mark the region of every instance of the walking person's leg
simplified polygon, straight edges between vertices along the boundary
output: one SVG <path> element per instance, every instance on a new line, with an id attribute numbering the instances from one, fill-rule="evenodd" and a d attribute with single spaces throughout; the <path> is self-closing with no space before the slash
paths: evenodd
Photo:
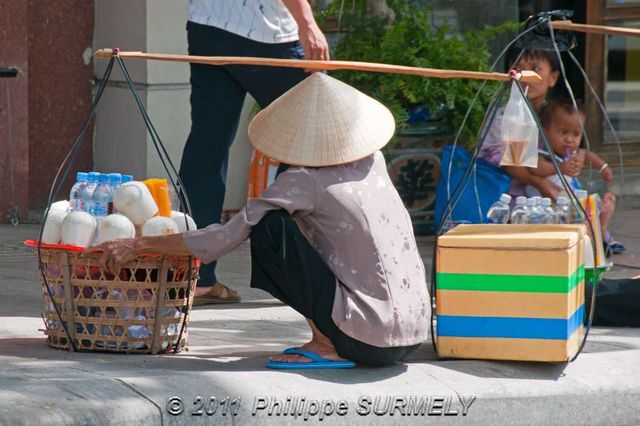
<path id="1" fill-rule="evenodd" d="M 180 169 L 180 175 L 190 202 L 194 219 L 199 229 L 220 221 L 226 187 L 227 166 L 230 146 L 235 136 L 246 93 L 244 89 L 224 68 L 200 64 L 191 64 L 191 82 L 192 88 L 190 100 L 192 127 L 184 149 Z M 217 282 L 215 272 L 216 262 L 201 266 L 194 304 L 237 302 L 241 299 L 239 293 Z M 222 32 L 207 26 L 189 23 L 187 27 L 190 55 L 214 55 L 217 51 L 217 43 L 223 43 L 216 39 Z"/>
<path id="2" fill-rule="evenodd" d="M 265 108 L 272 102 L 291 88 L 309 76 L 302 68 L 256 67 L 248 67 L 227 67 L 234 76 L 252 96 L 261 108 Z M 267 57 L 287 59 L 304 59 L 304 52 L 298 41 L 294 42 L 275 44 L 270 44 L 247 41 L 242 55 L 256 57 Z M 288 165 L 282 163 L 278 169 L 278 175 L 286 169 Z"/>
<path id="3" fill-rule="evenodd" d="M 227 67 L 233 75 L 254 98 L 261 108 L 265 108 L 277 98 L 310 75 L 300 68 L 231 66 Z M 248 41 L 244 46 L 243 54 L 247 56 L 286 59 L 304 59 L 304 52 L 298 42 L 271 44 Z"/>

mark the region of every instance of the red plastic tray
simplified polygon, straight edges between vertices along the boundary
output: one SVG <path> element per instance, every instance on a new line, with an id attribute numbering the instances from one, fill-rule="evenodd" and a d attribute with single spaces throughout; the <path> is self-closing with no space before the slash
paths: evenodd
<path id="1" fill-rule="evenodd" d="M 75 252 L 84 252 L 85 248 L 77 246 L 61 244 L 46 244 L 45 243 L 41 244 L 42 248 L 50 249 L 54 249 Z M 32 247 L 37 249 L 39 242 L 36 240 L 26 240 L 22 243 L 27 246 Z M 199 267 L 202 262 L 196 258 L 195 261 L 196 266 Z M 160 256 L 162 255 L 156 254 L 142 254 L 142 256 Z"/>
<path id="2" fill-rule="evenodd" d="M 76 252 L 84 252 L 85 248 L 77 246 L 72 245 L 58 244 L 48 244 L 42 243 L 41 246 L 42 248 L 51 249 L 55 249 Z M 37 248 L 40 242 L 36 240 L 26 240 L 22 243 L 27 246 Z"/>

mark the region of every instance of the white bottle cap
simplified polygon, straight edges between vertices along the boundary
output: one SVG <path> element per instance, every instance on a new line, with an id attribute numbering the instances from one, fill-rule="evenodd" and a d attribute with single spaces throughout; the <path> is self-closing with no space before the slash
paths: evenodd
<path id="1" fill-rule="evenodd" d="M 527 200 L 528 199 L 524 196 L 518 196 L 516 199 L 516 205 L 525 205 Z"/>
<path id="2" fill-rule="evenodd" d="M 541 199 L 541 205 L 546 206 L 551 206 L 551 199 L 547 197 L 545 197 Z"/>
<path id="3" fill-rule="evenodd" d="M 567 205 L 569 204 L 569 200 L 568 198 L 563 196 L 559 196 L 558 198 L 557 196 L 557 205 Z"/>
<path id="4" fill-rule="evenodd" d="M 500 201 L 507 204 L 510 203 L 511 199 L 511 196 L 509 194 L 503 193 L 500 197 Z"/>

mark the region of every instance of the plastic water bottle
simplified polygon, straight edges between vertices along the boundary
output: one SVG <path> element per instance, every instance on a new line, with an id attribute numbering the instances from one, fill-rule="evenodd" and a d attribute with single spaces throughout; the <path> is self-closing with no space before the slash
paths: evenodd
<path id="1" fill-rule="evenodd" d="M 572 214 L 571 211 L 568 198 L 563 196 L 558 196 L 555 211 L 556 224 L 566 224 L 570 223 Z"/>
<path id="2" fill-rule="evenodd" d="M 132 338 L 139 339 L 143 339 L 151 337 L 151 335 L 146 327 L 142 325 L 130 325 L 127 327 L 128 335 Z M 132 342 L 128 344 L 131 348 L 140 349 L 145 346 L 145 342 Z M 146 320 L 146 317 L 142 315 L 138 315 L 135 319 L 141 321 Z"/>
<path id="3" fill-rule="evenodd" d="M 523 219 L 525 224 L 534 224 L 541 223 L 541 217 L 536 197 L 531 197 L 526 200 L 526 212 Z"/>
<path id="4" fill-rule="evenodd" d="M 83 204 L 81 196 L 81 192 L 84 186 L 86 185 L 88 176 L 86 172 L 78 172 L 76 176 L 76 183 L 72 186 L 69 197 L 69 212 L 79 211 L 83 211 Z"/>
<path id="5" fill-rule="evenodd" d="M 580 189 L 576 190 L 575 189 L 575 194 L 578 199 L 585 210 L 586 210 L 586 201 L 588 198 L 588 191 Z M 581 213 L 578 209 L 574 209 L 573 213 L 574 213 L 573 223 L 583 223 L 583 221 Z"/>
<path id="6" fill-rule="evenodd" d="M 516 199 L 515 205 L 511 213 L 511 217 L 510 219 L 512 224 L 521 224 L 525 223 L 524 221 L 524 217 L 527 211 L 526 204 L 527 198 L 524 196 L 518 196 Z"/>
<path id="7" fill-rule="evenodd" d="M 100 173 L 96 172 L 89 172 L 87 178 L 87 182 L 84 186 L 81 191 L 81 198 L 83 206 L 83 210 L 88 213 L 93 214 L 93 193 L 98 183 Z"/>
<path id="8" fill-rule="evenodd" d="M 545 197 L 541 199 L 542 223 L 548 224 L 552 224 L 556 223 L 555 212 L 552 207 L 552 203 L 550 198 Z"/>
<path id="9" fill-rule="evenodd" d="M 93 210 L 93 215 L 98 219 L 105 217 L 109 214 L 109 205 L 112 201 L 112 195 L 111 188 L 109 185 L 109 177 L 106 173 L 99 176 L 99 182 L 92 194 Z"/>
<path id="10" fill-rule="evenodd" d="M 508 222 L 510 215 L 510 209 L 509 204 L 511 200 L 511 196 L 505 193 L 503 193 L 500 197 L 489 209 L 487 213 L 487 218 L 489 223 L 500 224 L 504 224 Z"/>
<path id="11" fill-rule="evenodd" d="M 109 173 L 109 179 L 108 183 L 111 190 L 112 198 L 109 203 L 108 210 L 108 214 L 113 214 L 117 212 L 113 204 L 113 195 L 117 189 L 122 183 L 122 175 L 119 173 Z"/>
<path id="12" fill-rule="evenodd" d="M 142 325 L 128 325 L 128 333 L 130 337 L 137 338 L 146 338 L 151 337 L 151 335 L 146 327 Z M 135 319 L 141 321 L 145 321 L 146 317 L 142 315 L 138 315 Z"/>
<path id="13" fill-rule="evenodd" d="M 542 197 L 538 196 L 531 197 L 532 205 L 528 204 L 529 210 L 529 218 L 528 223 L 535 224 L 540 224 L 544 223 L 544 216 L 543 211 L 541 205 L 541 201 Z"/>
<path id="14" fill-rule="evenodd" d="M 123 176 L 119 173 L 111 173 L 107 176 L 109 176 L 109 184 L 113 191 L 114 190 L 118 188 L 122 183 Z"/>

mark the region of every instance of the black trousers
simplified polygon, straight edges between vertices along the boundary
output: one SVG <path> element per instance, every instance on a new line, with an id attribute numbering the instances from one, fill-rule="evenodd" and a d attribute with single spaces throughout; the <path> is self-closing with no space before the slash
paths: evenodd
<path id="1" fill-rule="evenodd" d="M 199 229 L 220 221 L 226 187 L 229 150 L 236 133 L 245 97 L 248 92 L 263 109 L 285 92 L 308 76 L 302 69 L 292 68 L 248 66 L 214 66 L 202 64 L 190 64 L 191 97 L 191 130 L 183 151 L 179 174 L 189 197 L 194 219 Z M 189 55 L 209 56 L 242 56 L 302 59 L 305 54 L 298 41 L 273 44 L 257 42 L 214 27 L 188 22 L 187 29 Z M 216 262 L 201 265 L 198 286 L 212 286 L 216 281 L 215 270 Z"/>
<path id="2" fill-rule="evenodd" d="M 596 287 L 596 308 L 594 312 L 593 325 L 598 326 L 635 327 L 640 327 L 640 279 L 605 279 L 600 280 Z M 587 283 L 585 291 L 585 325 L 588 318 L 590 310 L 593 288 L 592 283 Z"/>
<path id="3" fill-rule="evenodd" d="M 389 365 L 404 358 L 416 349 L 419 345 L 400 347 L 376 347 L 357 340 L 340 331 L 331 318 L 336 288 L 336 278 L 313 248 L 287 213 L 281 210 L 268 213 L 253 229 L 250 236 L 252 263 L 251 287 L 260 288 L 294 309 L 306 318 L 312 320 L 318 329 L 331 340 L 340 356 L 357 362 L 377 366 Z"/>

